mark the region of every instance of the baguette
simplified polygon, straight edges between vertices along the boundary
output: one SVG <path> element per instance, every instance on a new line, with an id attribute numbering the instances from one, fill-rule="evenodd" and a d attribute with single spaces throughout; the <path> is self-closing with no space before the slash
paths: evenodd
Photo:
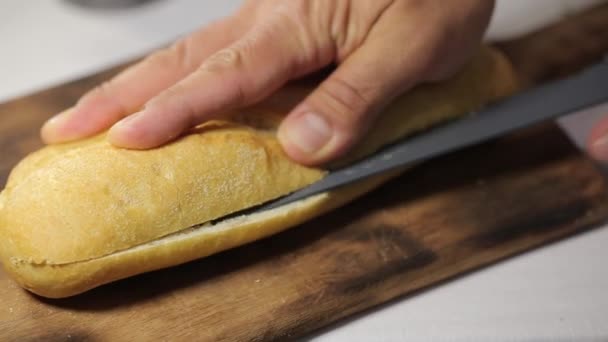
<path id="1" fill-rule="evenodd" d="M 54 298 L 74 295 L 106 283 L 141 273 L 172 266 L 206 256 L 274 234 L 324 213 L 357 198 L 401 172 L 395 171 L 277 208 L 246 215 L 223 217 L 282 196 L 320 180 L 327 174 L 325 170 L 301 166 L 289 160 L 282 151 L 275 137 L 275 129 L 283 114 L 309 91 L 310 87 L 294 86 L 259 105 L 230 115 L 230 120 L 206 122 L 167 146 L 147 151 L 134 151 L 115 148 L 107 143 L 103 134 L 83 141 L 46 147 L 28 156 L 14 168 L 0 197 L 0 259 L 6 271 L 24 288 L 39 295 Z M 347 160 L 367 155 L 389 143 L 435 124 L 477 109 L 490 101 L 512 94 L 518 87 L 511 64 L 497 51 L 484 46 L 461 72 L 445 82 L 420 86 L 397 100 L 388 107 L 363 143 L 356 147 Z"/>

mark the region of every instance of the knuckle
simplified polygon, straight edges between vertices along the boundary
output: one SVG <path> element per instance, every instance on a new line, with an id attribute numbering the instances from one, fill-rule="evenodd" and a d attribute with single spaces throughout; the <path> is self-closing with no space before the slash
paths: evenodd
<path id="1" fill-rule="evenodd" d="M 215 53 L 206 59 L 200 67 L 206 71 L 215 72 L 224 70 L 228 68 L 240 68 L 243 64 L 243 54 L 240 48 L 233 46 L 221 50 Z"/>
<path id="2" fill-rule="evenodd" d="M 94 88 L 89 92 L 83 96 L 79 102 L 84 103 L 88 103 L 94 105 L 101 102 L 109 104 L 114 107 L 116 111 L 125 115 L 131 112 L 132 110 L 131 106 L 127 103 L 123 102 L 122 97 L 117 94 L 115 90 L 114 79 L 102 83 Z"/>
<path id="3" fill-rule="evenodd" d="M 206 77 L 211 73 L 222 78 L 223 86 L 225 92 L 222 100 L 218 106 L 242 106 L 248 104 L 253 96 L 252 89 L 255 89 L 255 80 L 252 79 L 247 72 L 242 72 L 244 62 L 242 49 L 230 47 L 221 51 L 210 57 L 210 59 L 201 65 L 199 72 L 197 77 L 202 78 Z"/>
<path id="4" fill-rule="evenodd" d="M 183 39 L 182 39 L 168 47 L 157 51 L 145 58 L 143 62 L 146 66 L 154 68 L 167 68 L 178 71 L 180 70 L 187 71 L 194 69 L 196 64 L 194 49 L 195 49 L 194 37 L 188 37 Z"/>
<path id="5" fill-rule="evenodd" d="M 195 55 L 196 43 L 194 36 L 189 36 L 180 40 L 171 46 L 168 51 L 169 58 L 171 63 L 175 66 L 182 70 L 191 70 L 195 68 L 196 64 L 196 59 Z"/>
<path id="6" fill-rule="evenodd" d="M 287 18 L 297 23 L 303 23 L 310 17 L 311 7 L 314 3 L 307 0 L 291 0 L 293 1 L 282 2 L 277 8 L 275 14 L 279 14 L 280 17 Z"/>
<path id="7" fill-rule="evenodd" d="M 333 47 L 326 29 L 321 23 L 325 22 L 319 19 L 318 7 L 323 5 L 319 5 L 316 1 L 302 0 L 294 0 L 290 1 L 280 1 L 258 21 L 262 24 L 257 26 L 257 36 L 263 36 L 268 40 L 274 41 L 285 47 L 285 52 L 293 56 L 294 65 L 307 66 L 313 65 L 319 67 L 330 62 L 333 57 Z"/>
<path id="8" fill-rule="evenodd" d="M 108 80 L 110 81 L 105 81 L 98 86 L 97 85 L 96 92 L 102 96 L 110 99 L 114 97 L 113 94 L 113 89 L 112 80 Z"/>
<path id="9" fill-rule="evenodd" d="M 80 102 L 84 102 L 93 101 L 98 99 L 105 100 L 109 98 L 111 98 L 108 93 L 108 82 L 110 81 L 104 81 L 104 82 L 96 86 L 81 97 Z"/>
<path id="10" fill-rule="evenodd" d="M 333 76 L 328 79 L 320 85 L 319 91 L 321 96 L 320 100 L 329 112 L 332 113 L 337 124 L 348 127 L 356 126 L 360 125 L 364 118 L 371 108 L 371 102 L 364 92 L 351 85 L 350 83 L 338 77 Z"/>
<path id="11" fill-rule="evenodd" d="M 156 51 L 151 54 L 143 60 L 142 64 L 149 66 L 160 67 L 160 68 L 167 67 L 172 67 L 174 63 L 174 60 L 172 51 L 172 47 Z"/>

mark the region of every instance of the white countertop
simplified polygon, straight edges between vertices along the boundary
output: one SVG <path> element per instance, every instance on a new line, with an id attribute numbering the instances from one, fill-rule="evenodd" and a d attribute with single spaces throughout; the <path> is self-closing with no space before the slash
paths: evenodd
<path id="1" fill-rule="evenodd" d="M 399 300 L 328 330 L 313 338 L 318 341 L 568 341 L 608 341 L 608 239 L 608 227 L 603 227 L 516 257 L 403 300 Z M 140 55 L 236 8 L 241 1 L 161 0 L 140 8 L 121 11 L 92 11 L 81 9 L 60 0 L 21 1 L 17 0 L 0 0 L 0 101 L 5 100 L 91 73 Z M 595 0 L 536 0 L 501 0 L 488 36 L 492 38 L 516 35 L 560 17 Z M 600 108 L 564 118 L 561 122 L 579 145 L 589 128 L 600 112 L 608 113 L 608 104 Z"/>

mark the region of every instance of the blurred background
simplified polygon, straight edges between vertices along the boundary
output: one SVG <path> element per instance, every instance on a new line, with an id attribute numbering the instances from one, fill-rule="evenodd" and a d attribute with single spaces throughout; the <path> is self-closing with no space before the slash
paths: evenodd
<path id="1" fill-rule="evenodd" d="M 608 285 L 608 275 L 603 261 L 607 258 L 608 230 L 603 229 L 584 234 L 505 262 L 385 307 L 318 336 L 319 340 L 352 340 L 353 335 L 364 340 L 402 340 L 452 336 L 454 340 L 483 340 L 509 336 L 516 340 L 527 340 L 532 336 L 544 336 L 549 340 L 580 340 L 581 335 L 593 339 L 608 335 L 608 296 L 604 293 Z M 145 54 L 204 24 L 230 13 L 240 4 L 240 0 L 42 0 L 36 1 L 0 0 L 0 102 L 87 75 Z M 498 40 L 519 36 L 602 0 L 500 0 L 486 40 Z M 608 113 L 608 105 L 561 119 L 562 124 L 579 145 L 584 141 L 588 129 L 601 113 Z"/>

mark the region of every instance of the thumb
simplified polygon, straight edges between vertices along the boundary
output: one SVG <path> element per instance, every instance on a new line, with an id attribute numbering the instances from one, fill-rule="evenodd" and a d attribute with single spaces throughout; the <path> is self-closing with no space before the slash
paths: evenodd
<path id="1" fill-rule="evenodd" d="M 300 104 L 283 120 L 278 132 L 278 137 L 285 151 L 291 159 L 306 165 L 316 165 L 325 163 L 342 156 L 357 143 L 373 124 L 383 107 L 396 96 L 410 88 L 421 80 L 429 58 L 417 52 L 412 54 L 406 53 L 406 58 L 393 60 L 387 63 L 379 63 L 386 56 L 404 56 L 403 51 L 390 53 L 391 47 L 366 45 L 352 54 Z"/>

